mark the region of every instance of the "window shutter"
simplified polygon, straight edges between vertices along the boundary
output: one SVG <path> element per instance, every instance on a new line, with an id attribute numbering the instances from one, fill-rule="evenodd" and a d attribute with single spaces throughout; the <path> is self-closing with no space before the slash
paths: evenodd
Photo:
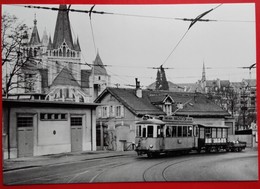
<path id="1" fill-rule="evenodd" d="M 109 106 L 106 106 L 106 117 L 107 117 L 111 116 L 109 114 Z"/>

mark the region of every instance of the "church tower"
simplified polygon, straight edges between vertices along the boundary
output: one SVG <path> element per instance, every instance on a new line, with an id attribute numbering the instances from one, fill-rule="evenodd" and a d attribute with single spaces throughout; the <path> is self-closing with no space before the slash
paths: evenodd
<path id="1" fill-rule="evenodd" d="M 110 86 L 110 75 L 108 75 L 108 74 L 103 63 L 99 54 L 99 52 L 98 51 L 95 60 L 93 62 L 92 74 L 94 74 L 94 85 L 93 90 L 94 88 L 93 96 L 94 94 L 94 99 L 99 95 L 100 95 L 105 88 L 109 86 Z"/>
<path id="2" fill-rule="evenodd" d="M 84 70 L 81 69 L 81 52 L 80 41 L 78 37 L 73 39 L 69 17 L 69 12 L 66 5 L 60 5 L 56 21 L 53 40 L 52 40 L 51 35 L 48 36 L 45 28 L 41 41 L 40 39 L 37 27 L 37 21 L 35 16 L 34 25 L 27 49 L 25 50 L 30 56 L 35 58 L 35 60 L 29 61 L 27 64 L 34 67 L 34 73 L 28 73 L 29 68 L 24 72 L 25 78 L 30 79 L 26 84 L 30 90 L 24 91 L 24 93 L 33 92 L 38 94 L 46 95 L 46 100 L 57 101 L 91 102 L 93 102 L 98 95 L 107 87 L 110 85 L 110 77 L 107 72 L 98 52 L 94 61 L 92 69 Z M 35 82 L 30 81 L 32 76 Z"/>
<path id="3" fill-rule="evenodd" d="M 81 87 L 81 64 L 80 66 L 81 58 L 81 50 L 78 37 L 74 42 L 73 40 L 70 23 L 69 16 L 69 12 L 66 5 L 60 5 L 57 18 L 53 41 L 53 43 L 49 37 L 49 43 L 47 47 L 48 82 L 49 90 L 48 94 L 46 99 L 51 100 L 65 101 L 88 102 L 91 100 L 89 95 L 84 92 Z"/>
<path id="4" fill-rule="evenodd" d="M 205 67 L 205 63 L 203 62 L 202 78 L 200 81 L 200 84 L 204 92 L 206 92 L 206 74 Z"/>

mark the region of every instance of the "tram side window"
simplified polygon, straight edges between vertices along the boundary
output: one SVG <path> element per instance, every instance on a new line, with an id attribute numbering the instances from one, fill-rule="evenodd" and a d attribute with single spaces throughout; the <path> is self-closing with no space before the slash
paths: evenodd
<path id="1" fill-rule="evenodd" d="M 162 136 L 161 135 L 160 136 L 161 132 L 160 126 L 157 126 L 157 137 L 158 137 Z"/>
<path id="2" fill-rule="evenodd" d="M 223 129 L 223 138 L 227 138 L 228 129 Z"/>
<path id="3" fill-rule="evenodd" d="M 188 133 L 187 126 L 183 126 L 183 137 L 187 137 Z"/>
<path id="4" fill-rule="evenodd" d="M 166 132 L 166 137 L 172 137 L 172 127 L 168 126 L 167 125 Z"/>
<path id="5" fill-rule="evenodd" d="M 182 126 L 178 126 L 177 129 L 178 134 L 177 132 L 178 135 L 176 136 L 181 137 L 182 137 Z"/>
<path id="6" fill-rule="evenodd" d="M 192 127 L 190 125 L 188 128 L 188 137 L 191 137 L 192 135 Z"/>
<path id="7" fill-rule="evenodd" d="M 144 126 L 142 133 L 142 137 L 146 137 L 146 128 Z"/>
<path id="8" fill-rule="evenodd" d="M 206 138 L 211 138 L 212 137 L 211 134 L 211 129 L 209 128 L 205 128 L 205 134 Z"/>
<path id="9" fill-rule="evenodd" d="M 177 135 L 177 128 L 178 127 L 174 126 L 172 128 L 172 137 L 176 137 Z"/>
<path id="10" fill-rule="evenodd" d="M 217 130 L 217 138 L 222 138 L 222 130 L 223 129 L 219 128 Z"/>
<path id="11" fill-rule="evenodd" d="M 147 129 L 148 133 L 147 131 L 147 137 L 148 137 L 152 138 L 153 136 L 153 126 L 148 126 Z"/>
<path id="12" fill-rule="evenodd" d="M 212 128 L 212 138 L 217 138 L 217 128 Z"/>

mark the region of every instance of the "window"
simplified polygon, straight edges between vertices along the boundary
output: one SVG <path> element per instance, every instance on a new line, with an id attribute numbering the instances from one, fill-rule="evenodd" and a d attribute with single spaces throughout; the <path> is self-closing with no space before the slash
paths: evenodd
<path id="1" fill-rule="evenodd" d="M 102 116 L 103 118 L 107 118 L 108 116 L 108 107 L 107 106 L 103 106 L 102 109 Z"/>
<path id="2" fill-rule="evenodd" d="M 71 126 L 82 126 L 82 117 L 71 117 Z"/>
<path id="3" fill-rule="evenodd" d="M 148 134 L 147 132 L 147 137 L 148 137 L 152 138 L 153 136 L 153 126 L 148 126 L 147 128 Z"/>
<path id="4" fill-rule="evenodd" d="M 172 128 L 172 137 L 176 137 L 177 135 L 177 128 L 178 127 L 174 126 Z"/>
<path id="5" fill-rule="evenodd" d="M 188 137 L 191 137 L 192 135 L 192 126 L 189 126 L 188 129 Z"/>
<path id="6" fill-rule="evenodd" d="M 178 134 L 177 132 L 178 135 L 176 136 L 181 137 L 182 137 L 182 126 L 178 126 L 177 129 Z"/>
<path id="7" fill-rule="evenodd" d="M 206 138 L 211 138 L 211 129 L 209 128 L 205 128 L 205 134 Z"/>
<path id="8" fill-rule="evenodd" d="M 168 126 L 167 125 L 166 132 L 166 137 L 172 137 L 172 127 Z"/>
<path id="9" fill-rule="evenodd" d="M 183 137 L 187 137 L 188 133 L 188 129 L 187 126 L 183 126 Z"/>
<path id="10" fill-rule="evenodd" d="M 164 111 L 167 115 L 171 115 L 172 111 L 172 105 L 170 104 L 165 104 L 164 107 Z"/>
<path id="11" fill-rule="evenodd" d="M 136 134 L 137 137 L 141 137 L 142 136 L 141 133 L 141 126 L 139 125 L 138 127 L 137 125 Z"/>
<path id="12" fill-rule="evenodd" d="M 159 126 L 157 126 L 157 137 L 161 137 L 162 136 L 161 131 L 161 127 Z"/>
<path id="13" fill-rule="evenodd" d="M 40 113 L 40 120 L 43 121 L 55 120 L 56 121 L 62 121 L 67 120 L 67 114 L 63 113 Z"/>
<path id="14" fill-rule="evenodd" d="M 212 138 L 217 138 L 217 137 L 216 134 L 217 136 L 217 132 L 216 129 L 218 128 L 212 128 Z"/>
<path id="15" fill-rule="evenodd" d="M 114 110 L 114 106 L 111 105 L 109 109 L 110 114 L 109 112 L 110 116 L 110 117 L 114 117 L 115 115 Z"/>
<path id="16" fill-rule="evenodd" d="M 119 105 L 121 106 L 116 106 L 116 117 L 123 117 L 124 115 L 124 110 L 123 106 Z"/>
<path id="17" fill-rule="evenodd" d="M 17 117 L 17 127 L 33 127 L 33 117 Z"/>
<path id="18" fill-rule="evenodd" d="M 144 127 L 142 131 L 142 137 L 146 137 L 146 128 Z"/>

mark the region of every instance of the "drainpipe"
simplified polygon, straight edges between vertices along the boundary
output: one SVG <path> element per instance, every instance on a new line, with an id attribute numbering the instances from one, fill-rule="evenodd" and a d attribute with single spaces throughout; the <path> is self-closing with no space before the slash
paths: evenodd
<path id="1" fill-rule="evenodd" d="M 93 127 L 92 129 L 93 125 L 93 112 L 92 111 L 94 110 L 91 109 L 91 129 L 90 127 L 91 132 L 90 130 L 91 136 L 91 151 L 93 151 L 93 132 L 92 134 Z"/>
<path id="2" fill-rule="evenodd" d="M 8 138 L 7 142 L 8 154 L 8 159 L 10 159 L 10 107 L 8 107 L 7 114 L 7 134 Z"/>

